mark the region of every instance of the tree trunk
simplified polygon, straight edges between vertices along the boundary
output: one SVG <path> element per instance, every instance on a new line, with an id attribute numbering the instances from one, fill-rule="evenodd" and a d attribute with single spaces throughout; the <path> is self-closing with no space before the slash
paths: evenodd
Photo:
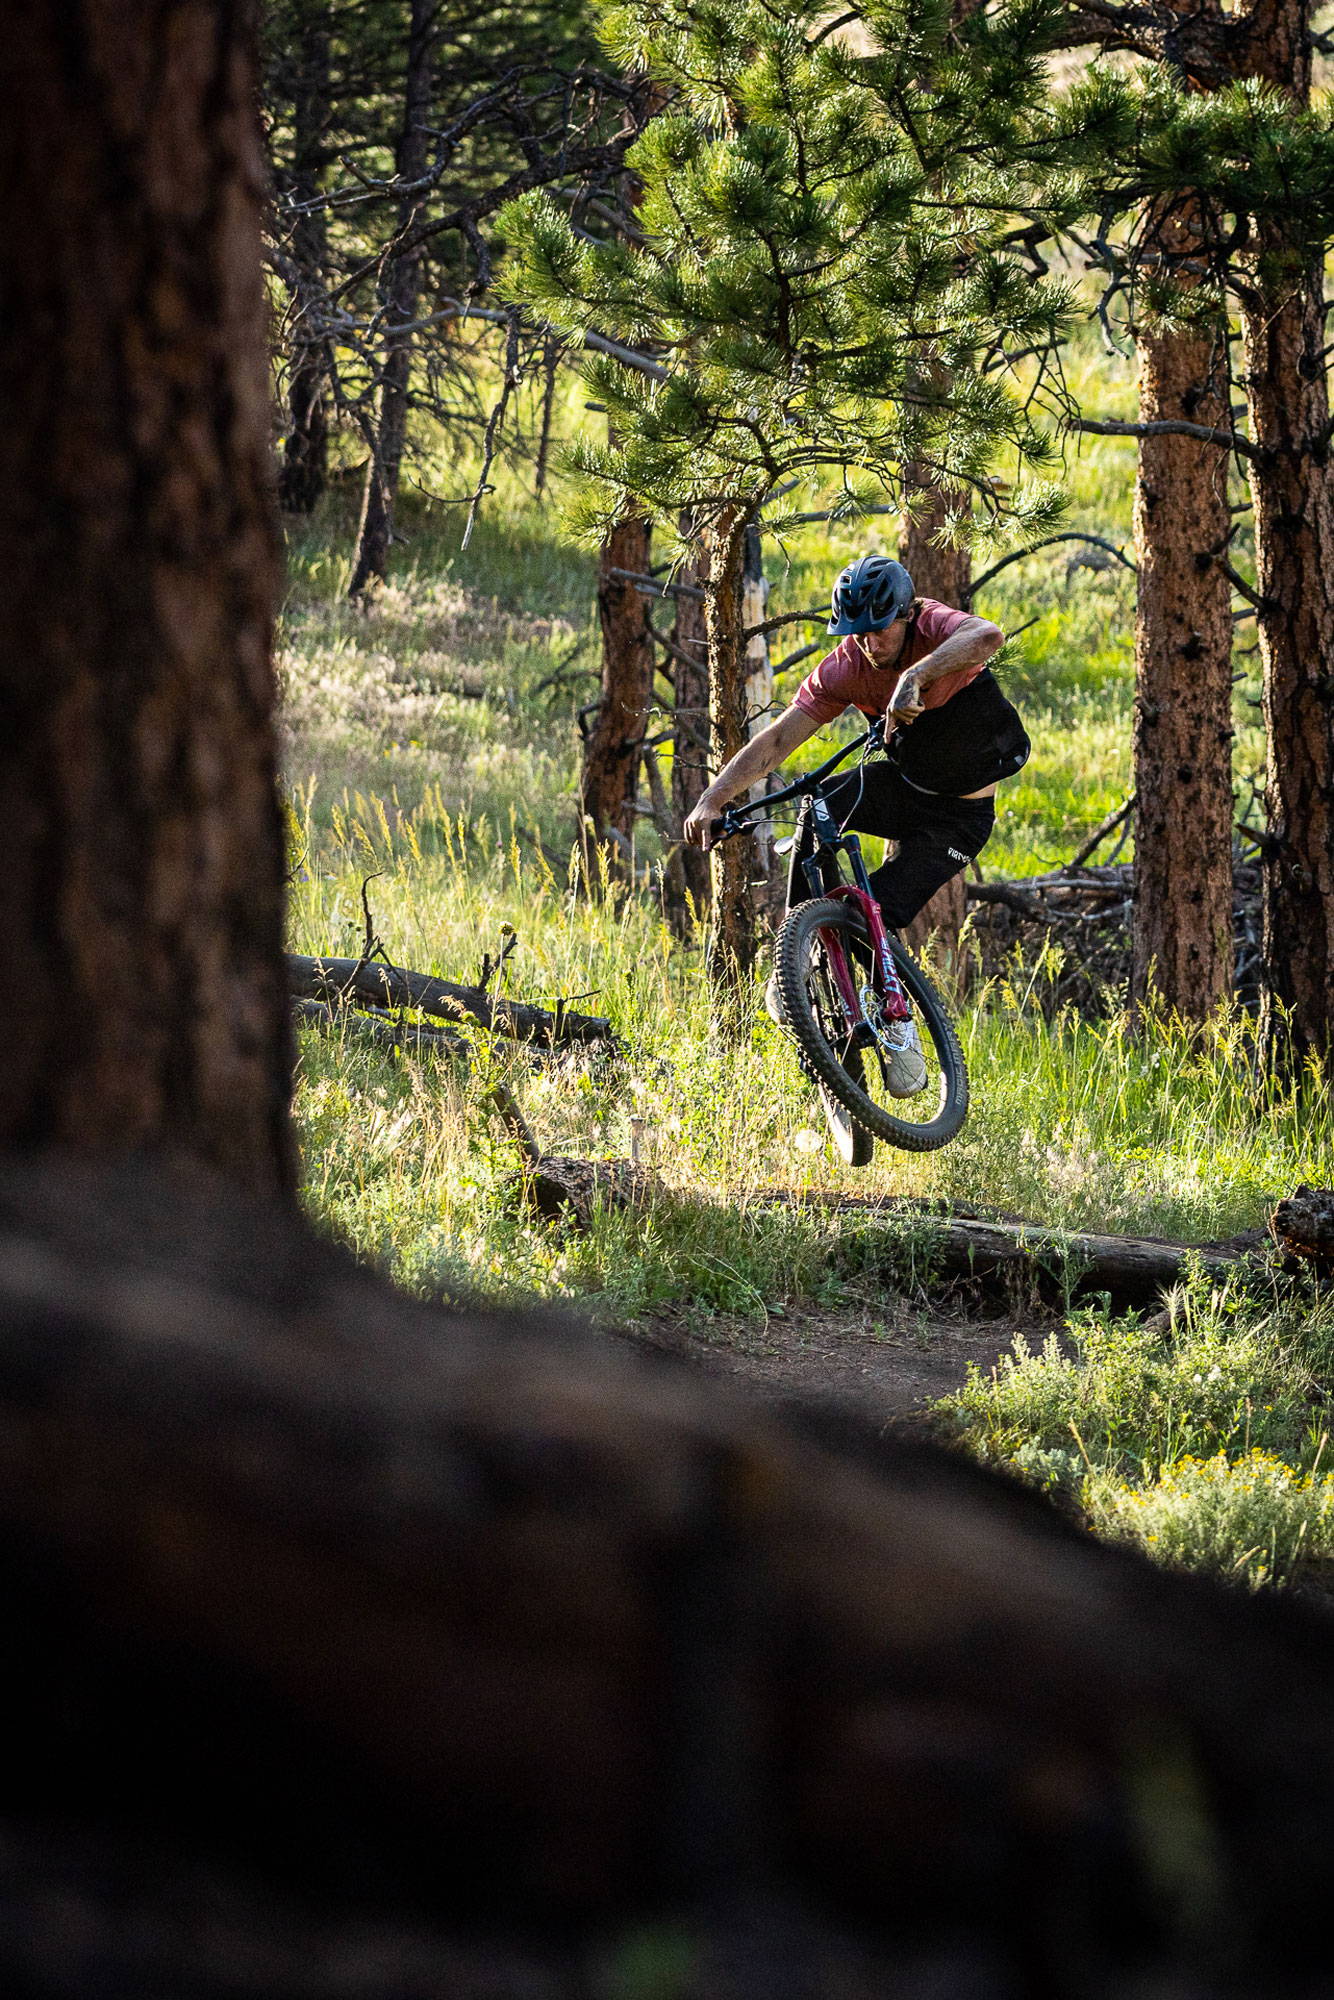
<path id="1" fill-rule="evenodd" d="M 291 319 L 288 424 L 279 471 L 279 500 L 284 511 L 310 515 L 322 497 L 327 483 L 328 430 L 325 394 L 329 365 L 328 343 L 320 329 L 327 255 L 327 217 L 323 209 L 310 209 L 297 217 L 290 239 L 290 254 L 297 273 L 297 291 Z M 311 203 L 319 194 L 330 105 L 330 32 L 327 12 L 323 10 L 304 20 L 293 94 L 293 156 L 290 191 L 296 202 Z"/>
<path id="2" fill-rule="evenodd" d="M 6 814 L 6 975 L 0 993 L 0 1145 L 105 1151 L 156 1148 L 200 1157 L 264 1189 L 290 1187 L 288 1005 L 281 957 L 283 844 L 275 781 L 270 633 L 277 583 L 259 203 L 263 166 L 254 109 L 254 69 L 225 0 L 178 8 L 35 0 L 11 35 L 0 79 L 0 154 L 7 197 L 0 215 L 0 369 L 13 394 L 0 436 L 0 572 L 5 580 L 0 791 Z"/>
<path id="3" fill-rule="evenodd" d="M 356 558 L 348 593 L 355 598 L 386 578 L 402 461 L 406 444 L 413 336 L 390 333 L 384 347 L 377 424 L 367 429 L 369 451 Z M 440 0 L 411 0 L 403 124 L 396 153 L 396 175 L 410 190 L 425 172 L 428 157 L 434 26 Z M 422 252 L 420 248 L 387 257 L 381 297 L 387 325 L 391 329 L 408 325 L 414 317 L 420 285 Z M 399 207 L 396 228 L 400 238 L 412 229 L 421 197 L 409 190 Z"/>
<path id="4" fill-rule="evenodd" d="M 1266 988 L 1262 1038 L 1271 1057 L 1282 1053 L 1297 1066 L 1307 1054 L 1328 1055 L 1334 1019 L 1334 676 L 1334 472 L 1323 444 L 1329 409 L 1323 350 L 1322 271 L 1285 258 L 1283 242 L 1272 231 L 1261 245 L 1262 281 L 1242 305 L 1244 369 L 1253 440 L 1268 454 L 1251 465 L 1266 730 L 1268 839 L 1263 857 Z"/>
<path id="5" fill-rule="evenodd" d="M 937 539 L 951 504 L 958 505 L 962 496 L 944 492 L 933 482 L 921 476 L 919 467 L 908 468 L 907 495 L 918 503 L 907 517 L 899 558 L 912 577 L 917 594 L 960 609 L 968 603 L 971 579 L 971 559 L 967 549 L 942 545 Z"/>
<path id="6" fill-rule="evenodd" d="M 921 480 L 910 467 L 907 484 L 910 495 L 925 496 L 925 504 L 908 516 L 899 557 L 913 579 L 917 594 L 957 608 L 968 607 L 972 564 L 967 549 L 941 545 L 936 539 L 951 501 L 960 496 L 945 494 L 935 483 Z M 962 872 L 938 890 L 902 934 L 913 955 L 923 957 L 931 947 L 936 968 L 958 994 L 965 990 L 971 975 L 971 963 L 960 942 L 967 911 L 964 877 Z"/>
<path id="7" fill-rule="evenodd" d="M 1244 376 L 1252 439 L 1265 455 L 1250 464 L 1259 595 L 1258 624 L 1268 745 L 1267 792 L 1268 839 L 1263 857 L 1266 990 L 1261 1032 L 1267 1054 L 1298 1067 L 1307 1055 L 1328 1056 L 1334 1027 L 1334 583 L 1334 467 L 1328 449 L 1329 397 L 1324 357 L 1323 267 L 1290 248 L 1282 224 L 1270 222 L 1256 229 L 1247 283 L 1240 286 Z M 1304 108 L 1312 89 L 1308 0 L 1269 0 L 1255 11 L 1248 49 L 1250 71 Z"/>
<path id="8" fill-rule="evenodd" d="M 708 642 L 710 747 L 714 771 L 720 770 L 742 747 L 748 738 L 747 664 L 744 638 L 743 587 L 748 518 L 739 506 L 722 511 L 703 536 L 706 570 L 705 622 Z M 755 929 L 752 885 L 753 856 L 750 840 L 741 837 L 721 843 L 711 851 L 712 920 L 707 962 L 715 1026 L 727 1034 L 742 1033 L 746 1018 L 744 999 L 754 961 Z"/>
<path id="9" fill-rule="evenodd" d="M 672 666 L 674 701 L 672 799 L 674 818 L 679 829 L 708 783 L 709 699 L 708 648 L 703 601 L 682 595 L 675 600 Z M 710 870 L 708 858 L 700 849 L 681 845 L 674 869 L 680 872 L 666 913 L 675 933 L 685 939 L 710 902 Z M 678 580 L 687 586 L 702 587 L 705 578 L 702 565 L 686 565 Z"/>
<path id="10" fill-rule="evenodd" d="M 654 653 L 648 600 L 633 583 L 612 573 L 618 569 L 646 575 L 650 560 L 650 526 L 643 517 L 633 516 L 619 524 L 602 544 L 598 587 L 598 609 L 602 638 L 602 685 L 596 720 L 584 744 L 580 794 L 581 830 L 586 845 L 603 842 L 611 832 L 633 840 L 642 741 L 653 696 Z"/>
<path id="11" fill-rule="evenodd" d="M 1218 560 L 1230 535 L 1226 454 L 1217 447 L 1177 435 L 1140 440 L 1134 516 L 1138 575 L 1134 754 L 1135 858 L 1131 995 L 1137 1005 L 1154 1000 L 1186 1018 L 1203 1020 L 1229 995 L 1232 979 L 1231 585 Z M 1221 330 L 1212 334 L 1142 331 L 1137 337 L 1140 421 L 1180 420 L 1226 428 L 1229 422 L 1226 352 Z M 1183 219 L 1160 224 L 1161 249 L 1168 255 L 1199 247 Z"/>
<path id="12" fill-rule="evenodd" d="M 1039 1499 L 960 1460 L 886 1436 L 875 1412 L 797 1418 L 701 1374 L 644 1360 L 608 1334 L 440 1311 L 393 1291 L 265 1206 L 110 1175 L 0 1177 L 0 1584 L 6 1609 L 5 1692 L 15 1734 L 0 1783 L 0 1990 L 57 2000 L 109 1995 L 455 2000 L 672 1993 L 685 2000 L 926 1995 L 1317 1995 L 1327 1983 L 1334 1764 L 1334 1674 L 1320 1617 L 1158 1570 L 1073 1528 Z"/>
<path id="13" fill-rule="evenodd" d="M 786 889 L 786 870 L 775 866 L 771 827 L 761 819 L 751 840 L 752 858 L 751 872 L 757 919 L 776 925 L 780 921 Z M 774 718 L 774 673 L 768 636 L 760 632 L 745 643 L 747 736 L 752 736 Z M 747 530 L 743 567 L 742 604 L 743 623 L 747 629 L 763 623 L 768 611 L 769 590 L 764 570 L 762 533 L 759 521 L 754 519 Z M 775 778 L 766 778 L 750 788 L 749 799 L 757 802 L 778 785 Z"/>

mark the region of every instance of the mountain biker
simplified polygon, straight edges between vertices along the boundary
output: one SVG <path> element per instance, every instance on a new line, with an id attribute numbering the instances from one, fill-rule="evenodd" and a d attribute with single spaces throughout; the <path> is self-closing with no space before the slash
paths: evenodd
<path id="1" fill-rule="evenodd" d="M 1032 747 L 1018 715 L 987 666 L 1005 639 L 996 624 L 915 594 L 912 579 L 900 563 L 871 553 L 851 562 L 834 582 L 828 631 L 840 642 L 803 681 L 790 707 L 747 742 L 706 789 L 685 822 L 684 837 L 691 845 L 711 846 L 713 825 L 729 802 L 770 773 L 812 735 L 853 705 L 871 718 L 885 717 L 886 755 L 829 784 L 826 797 L 839 825 L 896 841 L 895 854 L 869 877 L 889 928 L 899 932 L 986 844 L 994 828 L 996 786 L 1023 766 Z M 800 869 L 805 853 L 793 850 L 789 901 L 801 901 L 807 893 Z"/>

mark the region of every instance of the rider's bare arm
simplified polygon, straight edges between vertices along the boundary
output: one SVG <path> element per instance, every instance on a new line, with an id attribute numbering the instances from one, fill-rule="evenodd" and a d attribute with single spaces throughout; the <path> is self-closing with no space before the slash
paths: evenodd
<path id="1" fill-rule="evenodd" d="M 744 745 L 701 795 L 682 828 L 687 843 L 705 848 L 710 845 L 710 827 L 732 800 L 769 774 L 822 726 L 805 711 L 793 704 Z"/>
<path id="2" fill-rule="evenodd" d="M 998 651 L 1004 642 L 1004 633 L 991 621 L 971 616 L 929 654 L 900 676 L 889 705 L 889 713 L 896 721 L 909 722 L 922 712 L 921 689 L 942 677 L 973 665 L 982 665 Z"/>

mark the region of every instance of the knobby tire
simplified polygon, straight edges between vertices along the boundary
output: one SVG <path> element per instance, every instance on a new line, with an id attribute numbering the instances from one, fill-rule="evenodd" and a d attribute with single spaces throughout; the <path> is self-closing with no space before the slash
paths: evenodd
<path id="1" fill-rule="evenodd" d="M 894 1116 L 864 1089 L 864 1060 L 875 1060 L 872 1052 L 849 1048 L 846 1064 L 830 1041 L 816 1015 L 809 988 L 812 966 L 818 971 L 826 958 L 819 933 L 826 929 L 840 933 L 847 947 L 866 944 L 866 931 L 859 917 L 843 900 L 819 899 L 798 904 L 786 917 L 775 943 L 775 972 L 780 1001 L 804 1071 L 822 1092 L 834 1096 L 865 1131 L 900 1149 L 922 1152 L 939 1149 L 959 1133 L 968 1113 L 969 1089 L 965 1061 L 953 1024 L 932 981 L 895 937 L 889 939 L 900 981 L 914 1006 L 920 1035 L 932 1043 L 940 1068 L 940 1105 L 934 1117 L 920 1122 Z"/>

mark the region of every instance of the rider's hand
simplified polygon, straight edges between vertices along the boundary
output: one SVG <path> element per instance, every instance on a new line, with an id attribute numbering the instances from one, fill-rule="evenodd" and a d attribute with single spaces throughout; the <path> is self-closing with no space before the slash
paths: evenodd
<path id="1" fill-rule="evenodd" d="M 899 724 L 911 723 L 924 709 L 920 677 L 916 669 L 909 669 L 901 675 L 890 701 L 888 713 Z"/>
<path id="2" fill-rule="evenodd" d="M 683 835 L 686 844 L 706 850 L 713 844 L 713 824 L 721 816 L 726 802 L 717 800 L 706 789 L 684 822 Z"/>

